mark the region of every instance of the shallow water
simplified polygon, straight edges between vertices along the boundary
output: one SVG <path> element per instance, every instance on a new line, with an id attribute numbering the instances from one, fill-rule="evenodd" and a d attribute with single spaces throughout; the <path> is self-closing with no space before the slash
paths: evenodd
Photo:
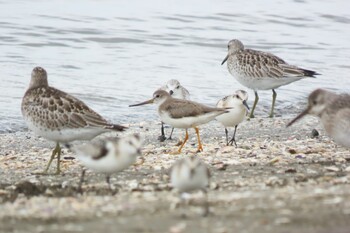
<path id="1" fill-rule="evenodd" d="M 277 92 L 277 113 L 284 115 L 298 112 L 297 104 L 305 102 L 305 97 L 316 87 L 326 87 L 339 92 L 350 92 L 349 62 L 350 52 L 350 22 L 350 1 L 270 1 L 264 4 L 241 0 L 235 1 L 188 1 L 182 0 L 169 2 L 165 1 L 97 1 L 91 0 L 63 1 L 59 0 L 47 1 L 15 1 L 0 1 L 0 59 L 1 63 L 0 110 L 0 132 L 17 131 L 25 128 L 20 111 L 21 99 L 29 83 L 31 70 L 36 66 L 40 65 L 48 71 L 50 84 L 78 97 L 106 118 L 117 123 L 133 122 L 157 118 L 154 106 L 142 107 L 131 109 L 127 105 L 150 98 L 154 90 L 170 79 L 178 79 L 190 91 L 193 100 L 209 104 L 215 104 L 219 98 L 243 87 L 228 73 L 226 66 L 219 65 L 226 55 L 227 43 L 232 38 L 241 39 L 247 47 L 258 49 L 274 53 L 290 63 L 314 70 L 323 74 L 315 79 L 307 79 L 279 88 Z M 271 99 L 271 91 L 262 91 L 260 95 L 260 102 L 258 110 L 263 116 L 269 110 Z M 251 105 L 253 98 L 253 92 L 249 91 Z"/>

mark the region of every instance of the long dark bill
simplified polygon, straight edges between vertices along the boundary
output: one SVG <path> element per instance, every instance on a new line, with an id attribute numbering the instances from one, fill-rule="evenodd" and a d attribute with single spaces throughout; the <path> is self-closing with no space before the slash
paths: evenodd
<path id="1" fill-rule="evenodd" d="M 245 99 L 243 102 L 242 102 L 245 107 L 246 107 L 247 111 L 251 110 L 250 109 Z"/>
<path id="2" fill-rule="evenodd" d="M 302 112 L 290 122 L 287 124 L 287 127 L 291 126 L 293 124 L 300 119 L 309 113 L 309 108 L 306 109 Z"/>
<path id="3" fill-rule="evenodd" d="M 224 59 L 221 64 L 222 65 L 226 62 L 229 56 L 228 54 Z"/>
<path id="4" fill-rule="evenodd" d="M 149 99 L 151 100 L 144 101 L 144 102 L 132 105 L 129 105 L 129 107 L 142 106 L 140 105 L 152 104 L 154 101 L 154 99 Z"/>

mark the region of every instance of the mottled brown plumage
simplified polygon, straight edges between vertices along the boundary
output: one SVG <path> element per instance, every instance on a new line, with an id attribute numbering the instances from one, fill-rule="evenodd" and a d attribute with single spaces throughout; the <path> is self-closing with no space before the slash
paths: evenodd
<path id="1" fill-rule="evenodd" d="M 110 130 L 123 131 L 126 127 L 109 123 L 101 116 L 90 108 L 84 103 L 78 99 L 64 92 L 49 86 L 45 69 L 37 67 L 32 70 L 32 75 L 29 87 L 22 100 L 21 110 L 25 121 L 29 129 L 33 130 L 37 134 L 49 140 L 56 142 L 56 147 L 52 155 L 46 170 L 47 171 L 56 153 L 60 154 L 59 142 L 70 142 L 76 140 L 90 140 L 100 134 Z M 59 163 L 58 161 L 57 173 L 59 173 Z"/>
<path id="2" fill-rule="evenodd" d="M 222 63 L 223 65 L 227 60 L 227 66 L 230 73 L 243 85 L 255 91 L 255 99 L 253 107 L 250 114 L 250 117 L 254 117 L 254 111 L 259 98 L 258 95 L 257 90 L 273 90 L 273 98 L 270 117 L 274 117 L 274 109 L 276 97 L 277 95 L 274 89 L 301 79 L 307 77 L 313 77 L 319 74 L 314 71 L 305 69 L 289 64 L 282 59 L 270 53 L 245 48 L 242 42 L 236 39 L 234 39 L 228 42 L 228 53 Z"/>

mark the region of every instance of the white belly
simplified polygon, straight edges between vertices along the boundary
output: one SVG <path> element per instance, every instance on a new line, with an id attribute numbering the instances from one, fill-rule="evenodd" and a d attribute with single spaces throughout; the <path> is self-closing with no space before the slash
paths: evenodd
<path id="1" fill-rule="evenodd" d="M 64 143 L 73 141 L 78 140 L 90 140 L 102 133 L 107 132 L 108 130 L 101 128 L 91 128 L 93 127 L 78 128 L 72 129 L 74 128 L 66 128 L 59 130 L 52 130 L 33 124 L 30 120 L 26 120 L 27 125 L 29 129 L 33 131 L 36 134 L 49 140 L 56 142 L 60 142 Z"/>
<path id="2" fill-rule="evenodd" d="M 229 113 L 225 113 L 216 117 L 216 119 L 226 127 L 233 127 L 239 124 L 244 121 L 246 114 L 246 110 L 245 108 L 235 107 L 236 108 L 228 109 Z"/>
<path id="3" fill-rule="evenodd" d="M 270 77 L 263 77 L 259 78 L 255 77 L 249 77 L 245 76 L 240 73 L 236 72 L 236 70 L 234 69 L 229 69 L 230 73 L 235 77 L 238 82 L 244 86 L 254 90 L 266 90 L 275 89 L 281 86 L 286 85 L 295 81 L 302 79 L 304 77 L 293 77 L 295 76 L 287 77 L 274 78 Z"/>
<path id="4" fill-rule="evenodd" d="M 109 154 L 101 158 L 95 160 L 90 157 L 83 155 L 78 155 L 80 154 L 76 155 L 83 165 L 97 173 L 104 173 L 108 174 L 115 173 L 122 171 L 127 168 L 135 162 L 136 158 L 135 156 L 130 156 L 127 158 L 115 155 L 116 154 Z"/>
<path id="5" fill-rule="evenodd" d="M 177 189 L 181 192 L 188 192 L 196 190 L 206 188 L 204 187 L 208 186 L 209 180 L 207 176 L 204 172 L 199 172 L 192 176 L 189 170 L 179 173 L 174 170 L 173 169 L 171 176 L 171 183 L 173 187 Z"/>

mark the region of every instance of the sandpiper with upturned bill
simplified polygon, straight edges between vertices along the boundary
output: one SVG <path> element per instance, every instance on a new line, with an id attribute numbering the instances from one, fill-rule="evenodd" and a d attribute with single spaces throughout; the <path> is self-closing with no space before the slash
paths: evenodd
<path id="1" fill-rule="evenodd" d="M 159 89 L 167 91 L 173 98 L 175 98 L 189 100 L 190 100 L 190 94 L 188 90 L 184 87 L 181 85 L 179 81 L 175 79 L 171 79 L 163 86 Z M 161 141 L 165 141 L 166 139 L 164 131 L 164 124 L 162 121 L 161 126 L 161 135 L 159 136 L 159 140 Z M 171 140 L 174 129 L 173 126 L 169 137 L 167 138 Z"/>
<path id="2" fill-rule="evenodd" d="M 175 128 L 182 128 L 186 130 L 185 138 L 183 142 L 179 148 L 176 153 L 180 153 L 183 147 L 188 139 L 188 128 L 194 128 L 196 132 L 197 136 L 198 144 L 197 153 L 203 150 L 202 144 L 200 138 L 198 126 L 207 123 L 212 120 L 216 117 L 224 113 L 228 112 L 226 109 L 209 107 L 202 104 L 187 100 L 172 98 L 170 94 L 163 90 L 158 90 L 153 94 L 153 98 L 144 102 L 128 106 L 131 107 L 154 103 L 158 105 L 158 113 L 160 117 L 163 122 L 170 125 Z"/>
<path id="3" fill-rule="evenodd" d="M 35 67 L 32 72 L 30 84 L 22 100 L 21 111 L 28 128 L 38 135 L 48 140 L 56 142 L 56 146 L 52 153 L 51 157 L 46 168 L 43 173 L 47 173 L 53 160 L 57 153 L 57 165 L 56 174 L 60 174 L 60 160 L 61 150 L 60 143 L 65 143 L 77 140 L 90 140 L 100 134 L 112 130 L 119 131 L 123 131 L 126 127 L 119 125 L 108 123 L 103 117 L 88 107 L 85 103 L 74 97 L 66 93 L 48 85 L 47 72 L 41 67 Z"/>
<path id="4" fill-rule="evenodd" d="M 245 48 L 242 42 L 236 39 L 234 39 L 228 42 L 228 54 L 222 62 L 222 66 L 227 60 L 227 66 L 229 71 L 242 85 L 254 90 L 255 96 L 255 100 L 252 109 L 250 113 L 250 117 L 253 118 L 255 109 L 259 98 L 257 91 L 260 90 L 272 90 L 273 93 L 271 110 L 269 116 L 274 117 L 274 108 L 277 94 L 275 89 L 279 87 L 307 77 L 313 77 L 320 74 L 314 71 L 305 69 L 292 65 L 290 65 L 280 58 L 270 53 Z"/>

